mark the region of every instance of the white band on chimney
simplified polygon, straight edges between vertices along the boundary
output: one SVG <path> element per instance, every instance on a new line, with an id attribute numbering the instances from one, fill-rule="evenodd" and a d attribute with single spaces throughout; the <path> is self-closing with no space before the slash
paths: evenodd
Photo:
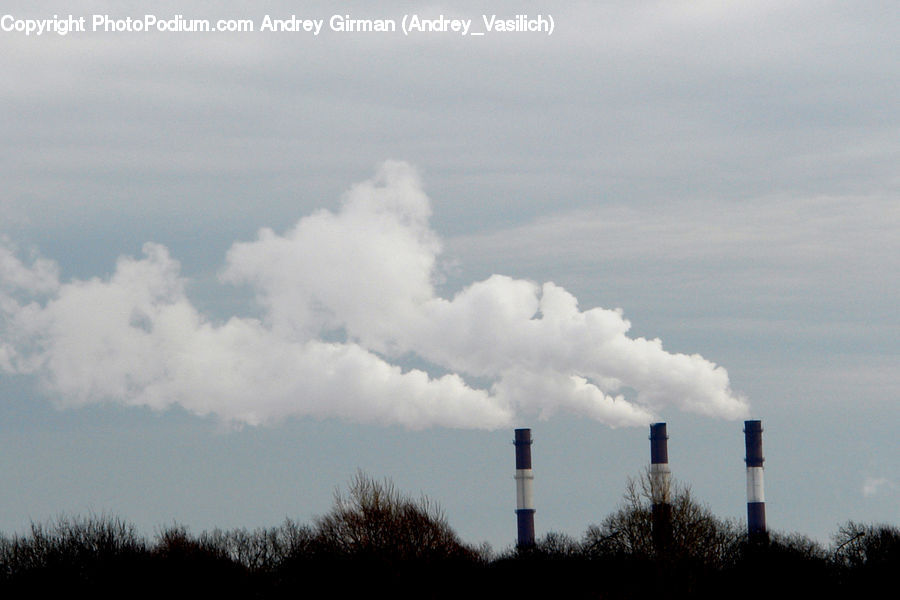
<path id="1" fill-rule="evenodd" d="M 650 473 L 651 495 L 653 503 L 663 503 L 668 502 L 670 494 L 671 471 L 669 467 L 668 463 L 651 463 L 650 468 Z"/>
<path id="2" fill-rule="evenodd" d="M 515 476 L 517 484 L 517 509 L 534 509 L 533 492 L 533 483 L 534 477 L 532 469 L 517 469 Z"/>
<path id="3" fill-rule="evenodd" d="M 765 502 L 764 491 L 763 467 L 747 467 L 747 502 Z"/>

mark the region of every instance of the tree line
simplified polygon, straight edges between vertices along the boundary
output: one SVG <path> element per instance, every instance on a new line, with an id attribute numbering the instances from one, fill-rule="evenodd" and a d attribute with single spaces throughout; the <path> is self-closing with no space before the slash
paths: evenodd
<path id="1" fill-rule="evenodd" d="M 799 534 L 772 533 L 766 541 L 749 542 L 742 523 L 718 518 L 684 486 L 675 486 L 670 494 L 671 531 L 664 549 L 654 544 L 649 490 L 646 475 L 628 482 L 622 504 L 579 538 L 550 532 L 528 547 L 499 550 L 464 543 L 452 529 L 437 504 L 425 497 L 415 499 L 398 491 L 390 481 L 378 481 L 360 472 L 336 498 L 330 511 L 308 525 L 289 520 L 272 528 L 215 530 L 194 535 L 180 525 L 166 527 L 150 540 L 138 534 L 134 526 L 116 516 L 61 517 L 46 524 L 33 523 L 28 533 L 0 537 L 0 597 L 46 597 L 52 593 L 75 592 L 94 597 L 187 597 L 286 598 L 300 595 L 345 597 L 384 591 L 399 597 L 434 598 L 515 594 L 615 598 L 646 598 L 657 596 L 709 598 L 801 595 L 833 597 L 874 593 L 892 581 L 888 579 L 900 566 L 900 530 L 892 525 L 848 522 L 839 527 L 828 547 Z"/>

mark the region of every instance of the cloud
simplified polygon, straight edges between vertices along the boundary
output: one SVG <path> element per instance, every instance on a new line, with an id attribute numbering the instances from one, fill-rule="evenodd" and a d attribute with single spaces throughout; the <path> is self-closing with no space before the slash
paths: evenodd
<path id="1" fill-rule="evenodd" d="M 430 204 L 413 169 L 403 162 L 382 164 L 375 178 L 352 187 L 337 212 L 321 210 L 305 217 L 283 235 L 264 228 L 254 241 L 236 243 L 229 249 L 221 277 L 224 284 L 251 286 L 262 309 L 260 318 L 236 317 L 217 323 L 200 313 L 187 296 L 179 264 L 161 244 L 145 244 L 142 258 L 121 257 L 111 277 L 61 282 L 55 264 L 43 258 L 23 263 L 7 240 L 0 248 L 0 369 L 35 375 L 44 391 L 62 407 L 107 401 L 164 409 L 176 404 L 198 415 L 214 415 L 229 423 L 265 424 L 296 416 L 332 417 L 417 428 L 439 426 L 491 429 L 560 412 L 582 415 L 615 426 L 643 425 L 666 407 L 732 419 L 747 415 L 746 400 L 731 391 L 726 370 L 697 355 L 667 353 L 659 340 L 627 337 L 630 324 L 619 310 L 579 309 L 576 298 L 560 286 L 494 275 L 465 287 L 449 300 L 434 291 L 441 241 L 429 226 Z M 430 372 L 405 368 L 412 356 L 430 365 Z"/>
<path id="2" fill-rule="evenodd" d="M 865 479 L 861 490 L 863 495 L 868 498 L 876 495 L 886 488 L 892 490 L 897 489 L 897 485 L 887 478 L 881 477 L 876 478 L 876 477 L 867 476 Z"/>

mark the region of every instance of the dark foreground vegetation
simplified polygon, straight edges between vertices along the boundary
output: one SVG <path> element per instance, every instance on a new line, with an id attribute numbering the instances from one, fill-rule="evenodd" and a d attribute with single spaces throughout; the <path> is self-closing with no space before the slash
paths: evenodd
<path id="1" fill-rule="evenodd" d="M 550 532 L 532 548 L 494 553 L 487 547 L 474 548 L 460 541 L 436 506 L 427 499 L 414 500 L 397 492 L 389 482 L 377 482 L 360 473 L 344 495 L 337 495 L 333 509 L 309 526 L 289 521 L 269 529 L 204 532 L 195 536 L 179 526 L 168 527 L 150 541 L 137 534 L 133 526 L 115 517 L 60 518 L 46 525 L 33 524 L 28 534 L 0 538 L 0 598 L 40 598 L 63 592 L 83 594 L 90 598 L 185 597 L 271 598 L 368 596 L 378 591 L 396 597 L 436 598 L 520 595 L 558 597 L 645 598 L 657 596 L 712 598 L 771 597 L 868 597 L 893 588 L 893 577 L 900 566 L 900 531 L 895 526 L 848 523 L 839 528 L 829 549 L 803 536 L 774 534 L 770 540 L 749 545 L 741 524 L 718 519 L 684 488 L 672 490 L 672 535 L 666 549 L 654 548 L 645 479 L 630 483 L 622 506 L 578 539 Z"/>

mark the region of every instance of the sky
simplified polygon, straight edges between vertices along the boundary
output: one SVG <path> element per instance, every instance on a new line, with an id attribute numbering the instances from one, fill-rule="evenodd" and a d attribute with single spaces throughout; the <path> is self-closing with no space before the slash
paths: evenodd
<path id="1" fill-rule="evenodd" d="M 0 353 L 0 530 L 9 534 L 62 514 L 116 514 L 150 535 L 175 522 L 195 531 L 313 521 L 359 469 L 437 502 L 463 540 L 502 549 L 515 542 L 513 427 L 532 427 L 537 532 L 581 533 L 617 508 L 626 486 L 649 462 L 648 423 L 667 421 L 672 474 L 722 518 L 745 519 L 743 419 L 763 420 L 768 526 L 826 542 L 845 520 L 900 523 L 900 461 L 894 429 L 900 421 L 900 111 L 897 96 L 900 8 L 893 2 L 551 2 L 449 3 L 283 2 L 178 4 L 166 2 L 12 2 L 0 14 Z M 91 31 L 94 18 L 250 20 L 253 32 Z M 470 33 L 402 31 L 403 16 L 471 20 Z M 485 21 L 522 15 L 552 21 L 552 31 L 490 32 Z M 259 31 L 265 17 L 322 20 L 321 33 Z M 25 34 L 25 26 L 54 18 L 85 17 L 85 32 Z M 331 17 L 393 21 L 397 32 L 333 31 Z"/>

